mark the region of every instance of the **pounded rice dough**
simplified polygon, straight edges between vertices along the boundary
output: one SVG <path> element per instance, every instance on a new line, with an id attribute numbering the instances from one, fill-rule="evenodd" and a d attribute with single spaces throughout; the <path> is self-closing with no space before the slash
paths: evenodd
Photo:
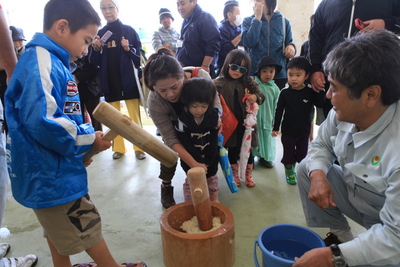
<path id="1" fill-rule="evenodd" d="M 212 220 L 213 227 L 209 230 L 208 231 L 204 231 L 200 230 L 197 218 L 197 216 L 195 216 L 190 219 L 190 220 L 183 222 L 183 224 L 179 227 L 185 232 L 191 234 L 197 234 L 209 232 L 214 230 L 218 228 L 222 225 L 219 217 L 213 217 Z"/>

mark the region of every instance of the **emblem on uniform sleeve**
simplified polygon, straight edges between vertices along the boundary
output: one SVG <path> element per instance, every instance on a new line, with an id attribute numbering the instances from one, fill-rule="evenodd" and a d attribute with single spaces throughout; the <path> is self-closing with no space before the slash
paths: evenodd
<path id="1" fill-rule="evenodd" d="M 70 96 L 75 96 L 79 93 L 78 90 L 77 84 L 75 82 L 71 80 L 69 80 L 67 84 L 67 95 Z"/>
<path id="2" fill-rule="evenodd" d="M 80 101 L 66 101 L 63 108 L 64 114 L 71 115 L 80 115 L 81 113 L 81 106 Z"/>

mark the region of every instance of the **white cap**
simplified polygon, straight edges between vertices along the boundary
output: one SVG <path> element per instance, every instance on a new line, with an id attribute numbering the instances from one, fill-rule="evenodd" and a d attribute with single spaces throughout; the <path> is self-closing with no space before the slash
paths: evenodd
<path id="1" fill-rule="evenodd" d="M 119 9 L 119 5 L 118 0 L 109 0 L 114 3 L 117 8 Z M 105 0 L 100 0 L 100 5 L 103 1 Z"/>

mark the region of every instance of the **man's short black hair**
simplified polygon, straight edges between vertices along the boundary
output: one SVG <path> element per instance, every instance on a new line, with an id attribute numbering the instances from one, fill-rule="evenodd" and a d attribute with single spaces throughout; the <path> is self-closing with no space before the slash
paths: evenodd
<path id="1" fill-rule="evenodd" d="M 223 12 L 224 19 L 227 20 L 228 18 L 227 13 L 229 12 L 233 13 L 235 7 L 240 5 L 239 4 L 237 1 L 233 0 L 228 0 L 230 1 L 225 2 Z"/>
<path id="2" fill-rule="evenodd" d="M 60 19 L 64 19 L 68 21 L 71 34 L 73 34 L 80 30 L 85 28 L 90 25 L 94 25 L 101 26 L 101 20 L 97 12 L 93 8 L 88 0 L 50 0 L 46 5 L 44 11 L 44 17 L 43 30 L 46 31 L 50 30 L 54 23 Z"/>

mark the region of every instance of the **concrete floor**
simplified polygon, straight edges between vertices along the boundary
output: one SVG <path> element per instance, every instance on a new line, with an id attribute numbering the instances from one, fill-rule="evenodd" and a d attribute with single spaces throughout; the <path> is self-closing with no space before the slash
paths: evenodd
<path id="1" fill-rule="evenodd" d="M 159 219 L 164 211 L 160 202 L 159 162 L 149 156 L 141 162 L 135 158 L 131 145 L 127 143 L 130 150 L 125 156 L 118 160 L 112 160 L 112 151 L 108 150 L 98 154 L 94 157 L 94 161 L 88 168 L 90 196 L 102 215 L 103 233 L 112 253 L 118 262 L 124 262 L 145 261 L 150 267 L 164 267 Z M 288 223 L 306 226 L 298 192 L 297 186 L 288 185 L 285 180 L 283 167 L 280 161 L 282 154 L 281 144 L 278 136 L 277 141 L 277 153 L 274 169 L 266 169 L 256 162 L 253 176 L 257 184 L 255 188 L 248 188 L 243 184 L 238 193 L 232 194 L 229 189 L 221 172 L 219 171 L 220 202 L 231 210 L 234 215 L 235 223 L 235 262 L 233 266 L 254 266 L 254 242 L 263 229 L 274 224 Z M 51 258 L 47 244 L 42 235 L 42 229 L 33 212 L 17 203 L 9 191 L 7 206 L 3 226 L 9 230 L 11 234 L 7 237 L 3 228 L 0 242 L 6 242 L 11 244 L 11 250 L 8 256 L 22 256 L 30 253 L 35 254 L 39 257 L 37 267 L 52 266 Z M 186 174 L 179 167 L 173 181 L 176 203 L 183 202 L 182 185 Z M 72 263 L 92 261 L 87 254 L 83 252 L 72 256 Z M 361 233 L 364 229 L 351 222 L 354 234 Z M 150 133 L 155 134 L 155 126 L 149 125 L 143 127 Z M 329 229 L 312 229 L 323 237 Z M 257 247 L 257 254 L 261 265 L 261 252 Z"/>

